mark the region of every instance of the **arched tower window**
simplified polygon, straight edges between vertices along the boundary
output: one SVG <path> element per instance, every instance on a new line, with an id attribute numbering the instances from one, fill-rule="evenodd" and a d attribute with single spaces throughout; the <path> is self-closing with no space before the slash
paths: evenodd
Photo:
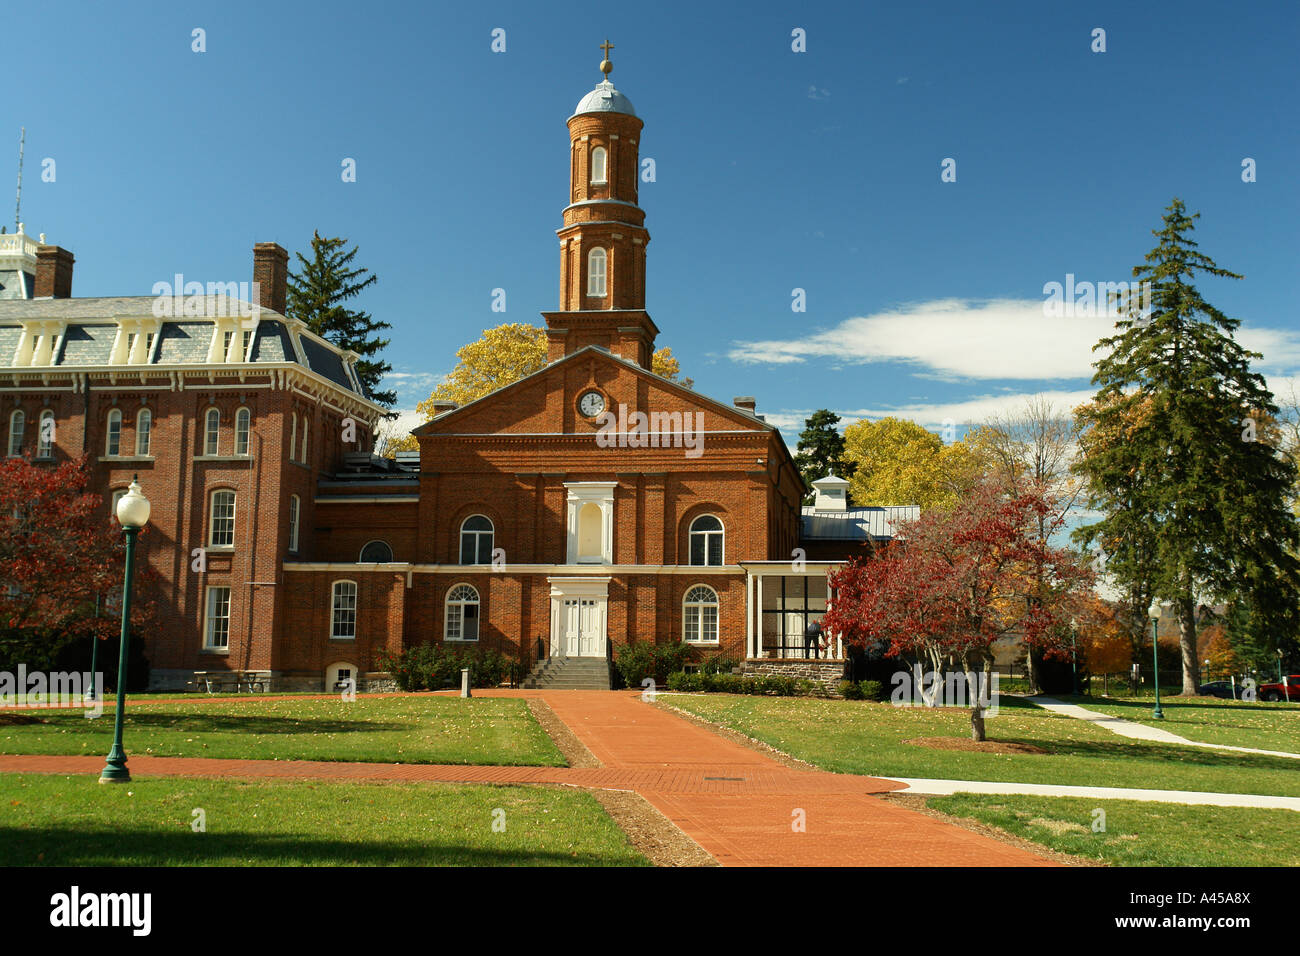
<path id="1" fill-rule="evenodd" d="M 605 184 L 607 181 L 607 157 L 606 150 L 602 147 L 596 146 L 591 152 L 591 184 Z"/>
<path id="2" fill-rule="evenodd" d="M 590 251 L 588 257 L 588 274 L 587 295 L 595 297 L 605 297 L 607 287 L 607 255 L 605 249 L 597 247 Z"/>

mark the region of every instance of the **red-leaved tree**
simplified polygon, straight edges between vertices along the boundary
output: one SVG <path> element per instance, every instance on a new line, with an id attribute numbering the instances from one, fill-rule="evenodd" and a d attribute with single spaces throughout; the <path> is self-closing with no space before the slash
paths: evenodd
<path id="1" fill-rule="evenodd" d="M 101 640 L 119 633 L 125 538 L 116 520 L 103 512 L 101 496 L 90 491 L 90 466 L 86 457 L 54 465 L 36 464 L 26 457 L 11 457 L 0 460 L 0 636 L 8 656 L 22 655 L 41 659 L 65 642 L 94 635 Z M 146 584 L 152 577 L 145 562 L 138 560 L 132 622 L 138 628 L 152 615 Z"/>
<path id="2" fill-rule="evenodd" d="M 828 633 L 838 633 L 847 644 L 862 647 L 886 645 L 886 656 L 913 656 L 928 659 L 936 672 L 948 664 L 960 665 L 968 679 L 972 739 L 985 740 L 984 714 L 986 701 L 977 690 L 976 678 L 992 663 L 991 644 L 1012 632 L 1022 633 L 1025 643 L 1053 656 L 1069 652 L 1069 619 L 1092 582 L 1092 572 L 1076 553 L 1054 546 L 1037 531 L 1040 516 L 1060 513 L 1039 489 L 1008 492 L 986 481 L 949 508 L 932 510 L 898 528 L 899 538 L 872 557 L 850 561 L 830 576 L 834 597 L 822 622 Z"/>

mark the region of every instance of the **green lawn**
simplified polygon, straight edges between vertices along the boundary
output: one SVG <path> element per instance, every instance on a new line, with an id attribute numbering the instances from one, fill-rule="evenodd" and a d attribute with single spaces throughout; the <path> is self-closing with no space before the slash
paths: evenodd
<path id="1" fill-rule="evenodd" d="M 958 794 L 927 799 L 929 807 L 954 816 L 972 818 L 1062 852 L 1122 866 L 1300 866 L 1300 813 L 1288 810 L 1162 804 L 1123 800 Z M 1097 808 L 1104 810 L 1105 832 L 1092 832 Z"/>
<path id="2" fill-rule="evenodd" d="M 127 708 L 123 734 L 128 754 L 259 759 L 563 766 L 565 759 L 530 713 L 523 699 L 415 696 L 411 697 L 358 698 L 353 702 L 331 699 L 260 700 L 251 696 L 237 702 L 190 697 Z M 107 754 L 113 738 L 113 710 L 109 707 L 98 719 L 88 719 L 82 710 L 33 710 L 0 714 L 0 754 Z M 40 722 L 20 725 L 7 722 L 22 714 Z"/>
<path id="3" fill-rule="evenodd" d="M 1002 754 L 940 750 L 902 742 L 917 737 L 970 737 L 967 711 L 921 708 L 899 708 L 883 703 L 804 698 L 735 696 L 718 694 L 686 695 L 660 692 L 660 701 L 747 734 L 791 755 L 832 771 L 869 775 L 1171 789 L 1300 796 L 1300 767 L 1293 759 L 1207 750 L 1130 740 L 1083 721 L 1051 714 L 1019 699 L 1003 697 L 1001 711 L 987 720 L 988 739 L 1034 745 L 1049 752 L 1045 754 Z"/>
<path id="4" fill-rule="evenodd" d="M 643 866 L 647 862 L 592 796 L 583 792 L 539 787 L 171 779 L 140 779 L 124 785 L 100 785 L 93 776 L 0 775 L 0 865 L 95 866 L 251 866 L 444 865 L 467 866 Z M 204 810 L 206 832 L 193 832 L 196 808 Z"/>
<path id="5" fill-rule="evenodd" d="M 1115 698 L 1066 696 L 1057 698 L 1109 715 L 1160 728 L 1194 741 L 1290 752 L 1300 752 L 1300 704 L 1252 702 L 1210 698 L 1162 697 L 1163 721 L 1151 717 L 1155 698 Z"/>

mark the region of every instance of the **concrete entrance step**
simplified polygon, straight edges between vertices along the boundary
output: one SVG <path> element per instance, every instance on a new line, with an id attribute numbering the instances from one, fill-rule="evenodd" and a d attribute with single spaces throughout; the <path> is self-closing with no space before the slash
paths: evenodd
<path id="1" fill-rule="evenodd" d="M 611 686 L 609 662 L 603 658 L 562 658 L 552 657 L 538 663 L 523 684 L 524 688 L 543 689 L 608 690 Z"/>

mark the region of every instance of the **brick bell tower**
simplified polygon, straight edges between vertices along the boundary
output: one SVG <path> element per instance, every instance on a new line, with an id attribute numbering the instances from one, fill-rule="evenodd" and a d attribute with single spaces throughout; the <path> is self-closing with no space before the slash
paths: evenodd
<path id="1" fill-rule="evenodd" d="M 563 227 L 557 230 L 561 251 L 560 311 L 542 313 L 548 328 L 548 359 L 553 361 L 589 345 L 600 346 L 649 370 L 658 329 L 645 310 L 645 265 L 649 235 L 644 226 L 644 211 L 637 205 L 639 174 L 638 147 L 642 124 L 629 100 L 608 81 L 612 66 L 608 56 L 613 44 L 600 45 L 606 54 L 599 67 L 605 77 L 579 103 L 567 123 L 570 136 L 570 199 L 563 213 Z"/>

